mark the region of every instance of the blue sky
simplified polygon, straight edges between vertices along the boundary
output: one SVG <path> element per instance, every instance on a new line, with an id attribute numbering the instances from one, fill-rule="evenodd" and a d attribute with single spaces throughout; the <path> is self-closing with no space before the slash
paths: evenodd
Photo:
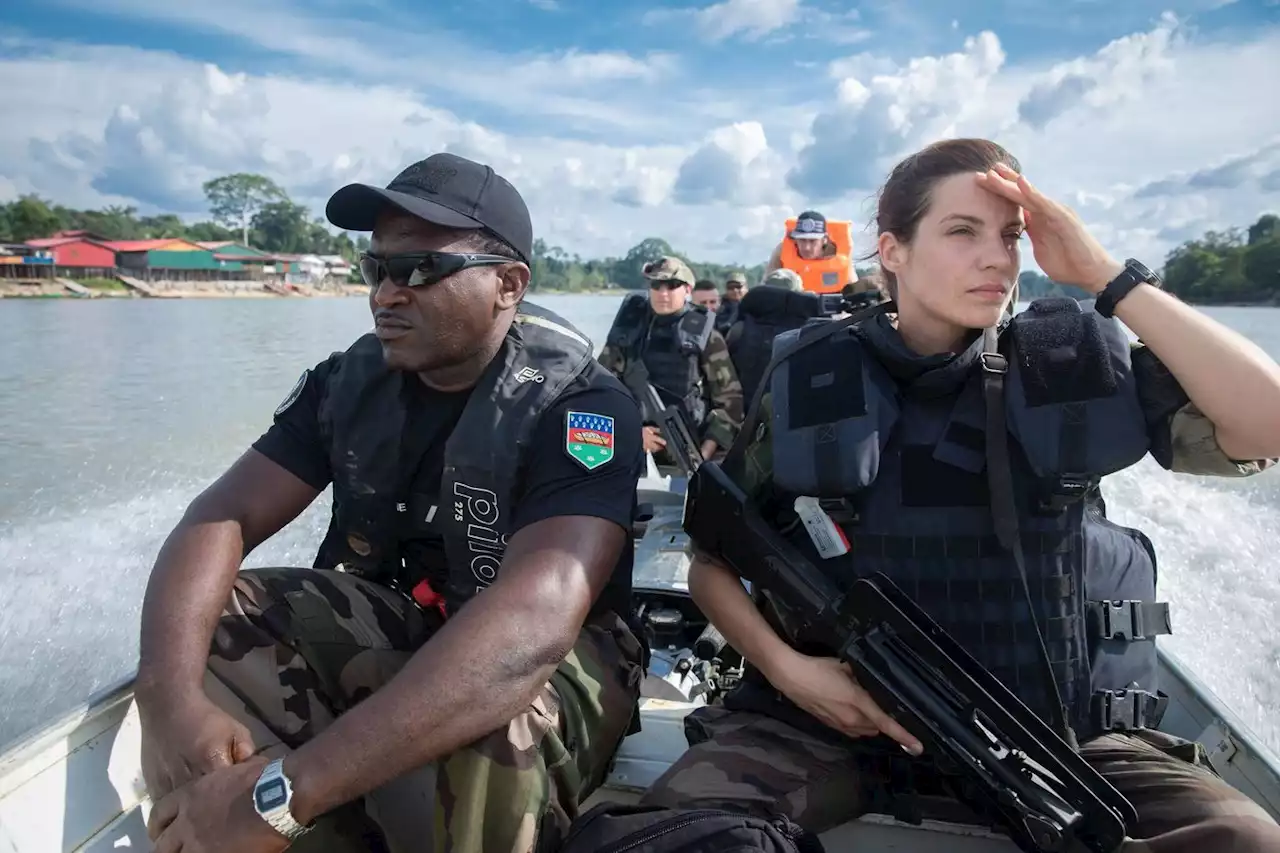
<path id="1" fill-rule="evenodd" d="M 671 0 L 643 5 L 581 0 L 482 0 L 420 4 L 403 0 L 223 1 L 200 5 L 151 0 L 8 0 L 0 14 L 0 88 L 24 120 L 0 126 L 0 199 L 31 191 L 74 206 L 118 203 L 201 216 L 200 184 L 214 175 L 243 170 L 269 174 L 319 213 L 328 194 L 351 179 L 385 183 L 406 163 L 439 149 L 484 159 L 513 180 L 530 201 L 538 235 L 583 255 L 620 254 L 644 236 L 659 235 L 696 257 L 754 263 L 767 254 L 786 216 L 812 204 L 864 225 L 875 188 L 897 158 L 941 136 L 984 135 L 1013 149 L 1037 183 L 1075 206 L 1116 253 L 1160 262 L 1172 244 L 1210 228 L 1246 224 L 1265 209 L 1280 209 L 1280 110 L 1258 93 L 1263 81 L 1280 79 L 1280 6 L 1273 0 L 992 0 L 983 3 L 802 0 Z"/>

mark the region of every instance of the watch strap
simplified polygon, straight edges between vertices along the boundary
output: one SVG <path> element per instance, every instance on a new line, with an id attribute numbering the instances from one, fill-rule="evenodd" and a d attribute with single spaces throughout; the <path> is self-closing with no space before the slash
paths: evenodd
<path id="1" fill-rule="evenodd" d="M 291 781 L 283 770 L 283 758 L 278 758 L 267 764 L 260 775 L 254 790 L 254 806 L 260 817 L 276 831 L 291 841 L 310 831 L 310 826 L 304 826 L 295 819 L 290 809 L 293 791 Z M 261 807 L 258 792 L 259 788 L 279 782 L 284 788 L 284 800 L 274 807 L 265 809 Z"/>
<path id="2" fill-rule="evenodd" d="M 1125 266 L 1121 273 L 1109 282 L 1097 296 L 1095 301 L 1094 310 L 1103 317 L 1112 318 L 1117 304 L 1140 284 L 1151 284 L 1158 287 L 1160 283 L 1158 276 L 1137 260 L 1132 258 L 1126 259 Z"/>

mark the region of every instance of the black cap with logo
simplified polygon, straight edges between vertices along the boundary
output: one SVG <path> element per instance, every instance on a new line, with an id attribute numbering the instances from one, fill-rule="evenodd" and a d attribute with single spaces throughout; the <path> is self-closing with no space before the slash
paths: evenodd
<path id="1" fill-rule="evenodd" d="M 795 227 L 790 234 L 791 238 L 812 239 L 826 237 L 826 221 L 824 215 L 816 211 L 808 210 L 799 214 Z"/>
<path id="2" fill-rule="evenodd" d="M 363 184 L 350 184 L 336 191 L 326 205 L 326 216 L 335 227 L 356 231 L 372 231 L 378 214 L 387 204 L 441 227 L 463 229 L 483 229 L 509 244 L 527 264 L 532 254 L 532 227 L 527 206 L 516 189 L 490 167 L 450 153 L 433 155 L 406 168 L 384 188 Z"/>

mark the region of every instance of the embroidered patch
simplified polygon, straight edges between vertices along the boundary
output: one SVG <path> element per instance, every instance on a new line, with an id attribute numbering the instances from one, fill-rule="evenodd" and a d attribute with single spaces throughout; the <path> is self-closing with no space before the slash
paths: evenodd
<path id="1" fill-rule="evenodd" d="M 299 398 L 305 387 L 310 371 L 309 369 L 304 371 L 293 388 L 275 411 L 275 417 L 279 417 L 291 407 Z"/>
<path id="2" fill-rule="evenodd" d="M 610 461 L 614 454 L 614 421 L 612 417 L 598 414 L 569 411 L 567 415 L 565 441 L 565 449 L 568 455 L 588 470 L 594 470 Z"/>

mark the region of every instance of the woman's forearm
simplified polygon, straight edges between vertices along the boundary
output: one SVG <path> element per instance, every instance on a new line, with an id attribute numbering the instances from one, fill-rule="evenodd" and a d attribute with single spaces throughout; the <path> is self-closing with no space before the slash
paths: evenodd
<path id="1" fill-rule="evenodd" d="M 691 564 L 688 577 L 690 593 L 694 601 L 731 646 L 776 686 L 781 673 L 785 672 L 789 661 L 797 654 L 775 631 L 764 618 L 736 575 L 729 569 L 698 556 Z"/>
<path id="2" fill-rule="evenodd" d="M 1216 440 L 1224 453 L 1234 460 L 1256 460 L 1280 456 L 1280 366 L 1251 341 L 1167 293 L 1147 285 L 1140 285 L 1116 305 L 1115 315 L 1143 341 L 1176 378 L 1194 405 L 1214 424 Z"/>

